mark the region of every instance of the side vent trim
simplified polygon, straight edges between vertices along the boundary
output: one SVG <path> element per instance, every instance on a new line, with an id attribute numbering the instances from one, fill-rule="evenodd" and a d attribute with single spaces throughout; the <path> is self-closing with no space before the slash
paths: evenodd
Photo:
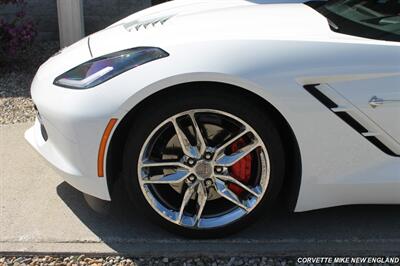
<path id="1" fill-rule="evenodd" d="M 372 144 L 386 154 L 392 156 L 396 157 L 400 157 L 400 156 L 395 153 L 388 147 L 383 143 L 376 137 L 378 134 L 369 132 L 366 128 L 350 115 L 346 112 L 346 108 L 340 108 L 337 104 L 324 94 L 316 87 L 322 84 L 311 84 L 309 85 L 305 85 L 304 88 L 306 90 L 319 101 L 345 122 L 347 124 L 360 134 Z"/>

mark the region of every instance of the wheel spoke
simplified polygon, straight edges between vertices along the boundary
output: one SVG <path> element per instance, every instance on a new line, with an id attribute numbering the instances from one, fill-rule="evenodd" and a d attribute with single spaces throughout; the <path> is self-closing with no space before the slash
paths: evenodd
<path id="1" fill-rule="evenodd" d="M 178 216 L 177 222 L 180 224 L 182 223 L 183 214 L 186 207 L 192 196 L 195 192 L 195 189 L 197 185 L 197 181 L 196 183 L 190 185 L 185 192 L 185 194 L 184 194 L 180 209 Z"/>
<path id="2" fill-rule="evenodd" d="M 232 183 L 240 187 L 253 195 L 257 198 L 261 196 L 256 192 L 238 180 L 231 176 L 223 175 L 216 175 L 215 177 L 223 181 Z"/>
<path id="3" fill-rule="evenodd" d="M 237 141 L 244 136 L 250 132 L 250 131 L 246 129 L 233 138 L 228 141 L 224 143 L 219 147 L 217 149 L 215 152 L 216 157 L 217 156 L 224 153 L 225 149 Z"/>
<path id="4" fill-rule="evenodd" d="M 200 155 L 198 151 L 197 147 L 191 145 L 191 144 L 189 140 L 178 124 L 177 120 L 176 119 L 178 118 L 176 118 L 171 119 L 171 120 L 177 134 L 179 142 L 183 151 L 185 155 L 191 158 L 200 158 Z"/>
<path id="5" fill-rule="evenodd" d="M 229 167 L 233 165 L 239 161 L 250 153 L 255 149 L 259 147 L 260 145 L 258 140 L 256 140 L 244 147 L 229 155 L 224 154 L 217 159 L 216 163 L 221 166 Z"/>
<path id="6" fill-rule="evenodd" d="M 175 184 L 183 182 L 186 178 L 187 178 L 192 174 L 188 171 L 183 170 L 179 170 L 175 172 L 176 173 L 165 175 L 159 175 L 153 176 L 148 179 L 144 179 L 143 182 L 146 184 Z"/>
<path id="7" fill-rule="evenodd" d="M 163 168 L 181 168 L 188 169 L 188 167 L 184 164 L 180 162 L 160 162 L 146 161 L 142 163 L 141 167 L 144 168 L 158 168 L 156 167 Z"/>
<path id="8" fill-rule="evenodd" d="M 192 111 L 189 115 L 192 121 L 193 126 L 195 130 L 196 138 L 197 145 L 200 152 L 200 154 L 204 154 L 204 151 L 205 153 L 207 147 L 205 141 L 205 140 L 202 134 L 199 126 L 196 120 L 194 111 L 193 113 Z"/>
<path id="9" fill-rule="evenodd" d="M 208 197 L 207 192 L 203 185 L 199 184 L 197 188 L 197 201 L 198 207 L 197 214 L 195 218 L 195 224 L 198 224 L 200 220 L 202 214 Z"/>
<path id="10" fill-rule="evenodd" d="M 223 181 L 217 180 L 216 179 L 215 186 L 217 193 L 229 201 L 238 206 L 247 212 L 249 211 L 249 208 L 243 204 L 236 194 L 229 189 Z"/>

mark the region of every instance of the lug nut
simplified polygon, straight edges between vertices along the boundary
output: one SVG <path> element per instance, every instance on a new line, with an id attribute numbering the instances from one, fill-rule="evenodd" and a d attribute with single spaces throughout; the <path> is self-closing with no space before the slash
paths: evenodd
<path id="1" fill-rule="evenodd" d="M 191 182 L 193 182 L 197 179 L 196 178 L 195 176 L 191 176 L 187 179 Z"/>
<path id="2" fill-rule="evenodd" d="M 187 161 L 190 166 L 193 166 L 196 162 L 194 159 L 190 158 L 189 157 L 188 161 Z"/>
<path id="3" fill-rule="evenodd" d="M 209 160 L 212 158 L 212 154 L 210 153 L 206 153 L 205 156 L 206 159 Z"/>
<path id="4" fill-rule="evenodd" d="M 218 173 L 222 173 L 223 171 L 223 167 L 219 166 L 218 165 L 215 169 L 216 172 Z"/>
<path id="5" fill-rule="evenodd" d="M 209 187 L 213 185 L 213 181 L 211 179 L 207 179 L 206 181 L 205 179 L 205 184 L 208 188 Z"/>

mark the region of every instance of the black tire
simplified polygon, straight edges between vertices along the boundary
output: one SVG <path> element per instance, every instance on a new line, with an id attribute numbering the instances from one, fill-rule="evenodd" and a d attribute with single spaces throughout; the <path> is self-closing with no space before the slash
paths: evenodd
<path id="1" fill-rule="evenodd" d="M 281 138 L 274 121 L 267 112 L 265 107 L 258 100 L 254 101 L 253 97 L 244 98 L 242 93 L 234 90 L 228 92 L 222 89 L 198 88 L 193 90 L 185 89 L 156 96 L 139 107 L 136 111 L 124 150 L 123 177 L 127 192 L 136 209 L 136 213 L 143 213 L 153 221 L 169 231 L 188 237 L 201 238 L 213 238 L 222 237 L 236 232 L 244 227 L 248 227 L 259 215 L 268 215 L 271 211 L 275 200 L 280 192 L 285 174 L 285 157 Z M 257 206 L 248 214 L 240 219 L 225 226 L 213 229 L 192 229 L 179 226 L 167 220 L 161 216 L 150 206 L 141 190 L 137 174 L 137 164 L 143 144 L 154 129 L 169 117 L 191 109 L 214 109 L 229 113 L 241 119 L 255 129 L 267 148 L 270 161 L 270 180 L 265 194 Z M 176 97 L 179 92 L 179 101 Z"/>

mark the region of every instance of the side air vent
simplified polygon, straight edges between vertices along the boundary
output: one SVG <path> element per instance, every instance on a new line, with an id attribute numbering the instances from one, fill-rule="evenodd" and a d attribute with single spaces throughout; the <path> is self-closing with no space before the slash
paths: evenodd
<path id="1" fill-rule="evenodd" d="M 380 135 L 370 131 L 363 125 L 355 119 L 348 113 L 346 108 L 341 107 L 323 93 L 317 88 L 321 84 L 313 84 L 309 85 L 305 85 L 304 88 L 306 90 L 320 102 L 334 113 L 346 123 L 365 138 L 376 147 L 386 154 L 391 156 L 400 157 L 400 156 L 395 153 L 375 136 Z"/>

